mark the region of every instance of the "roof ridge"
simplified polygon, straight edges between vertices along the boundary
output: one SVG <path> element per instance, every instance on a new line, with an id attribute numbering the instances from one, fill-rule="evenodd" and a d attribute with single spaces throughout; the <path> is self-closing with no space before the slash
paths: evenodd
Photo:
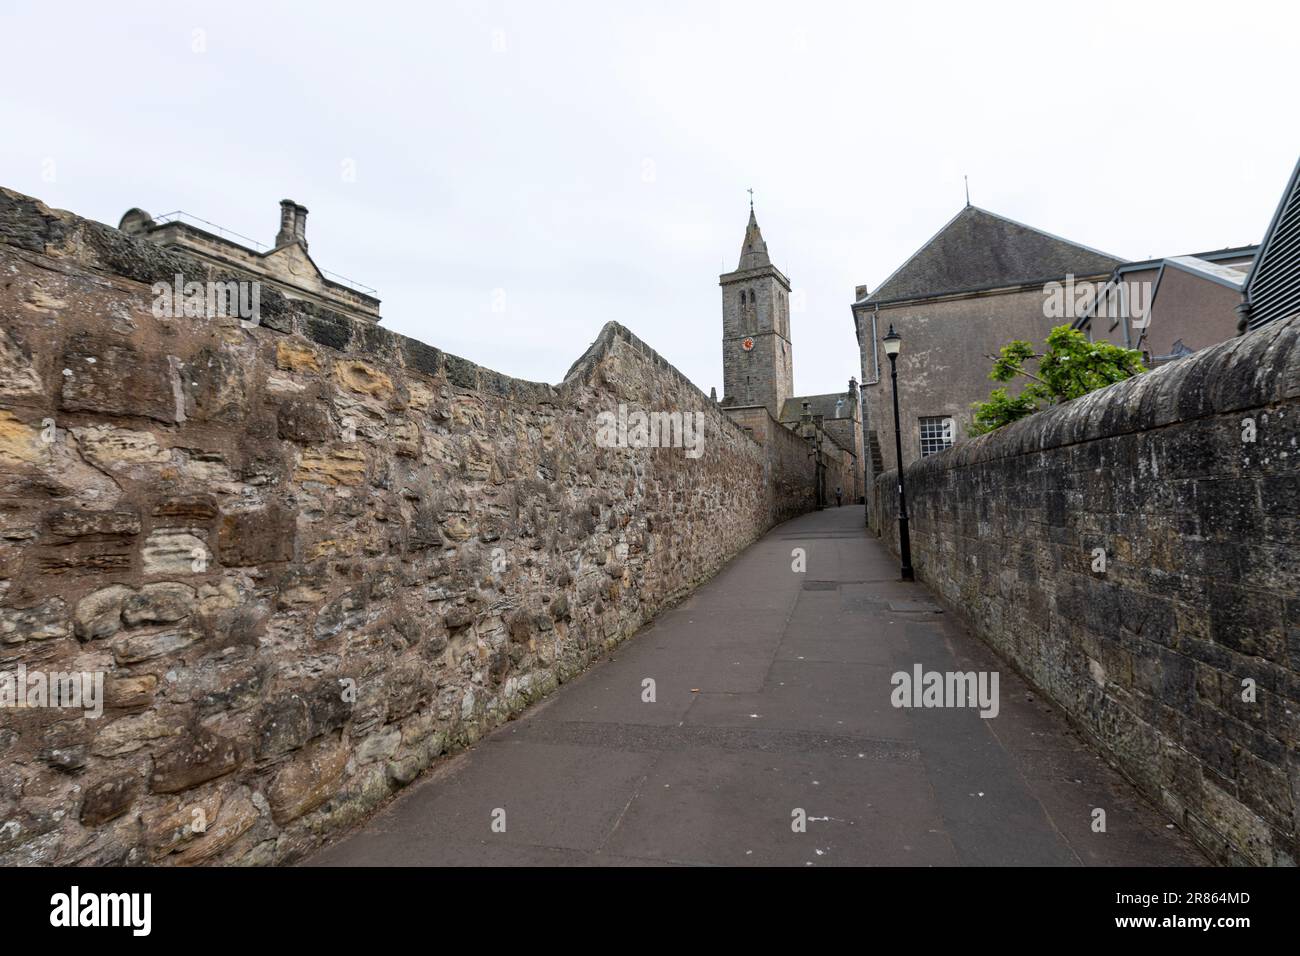
<path id="1" fill-rule="evenodd" d="M 889 302 L 1032 282 L 1037 283 L 1071 273 L 1092 275 L 1111 271 L 1127 260 L 974 205 L 965 205 L 882 282 L 872 294 L 858 301 L 862 304 Z"/>
<path id="2" fill-rule="evenodd" d="M 1123 257 L 1068 239 L 1056 234 L 978 206 L 971 206 L 975 209 L 985 214 L 1060 242 L 1109 258 L 1123 262 L 1130 261 Z"/>

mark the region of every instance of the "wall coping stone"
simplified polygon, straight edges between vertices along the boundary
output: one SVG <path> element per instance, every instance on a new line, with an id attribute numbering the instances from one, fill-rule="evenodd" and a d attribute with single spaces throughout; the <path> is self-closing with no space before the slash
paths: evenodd
<path id="1" fill-rule="evenodd" d="M 1300 396 L 1300 314 L 1199 351 L 1195 354 L 1042 411 L 907 465 L 907 473 L 967 468 L 998 459 L 1010 458 L 1227 413 L 1262 407 Z M 877 477 L 878 483 L 897 472 L 893 468 Z"/>

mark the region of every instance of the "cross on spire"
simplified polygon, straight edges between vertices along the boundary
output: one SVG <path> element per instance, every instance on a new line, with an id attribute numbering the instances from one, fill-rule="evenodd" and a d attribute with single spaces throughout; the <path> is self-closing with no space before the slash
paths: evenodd
<path id="1" fill-rule="evenodd" d="M 753 194 L 754 192 L 752 188 L 746 189 L 749 194 L 750 200 L 751 211 L 753 211 Z"/>

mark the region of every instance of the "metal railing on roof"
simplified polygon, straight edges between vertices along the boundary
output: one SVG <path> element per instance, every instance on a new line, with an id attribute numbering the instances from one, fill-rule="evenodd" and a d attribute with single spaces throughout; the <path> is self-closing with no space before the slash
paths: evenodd
<path id="1" fill-rule="evenodd" d="M 239 239 L 253 247 L 260 252 L 267 248 L 261 243 L 248 237 L 181 210 L 177 210 L 154 218 L 154 222 L 159 225 L 177 221 L 184 221 L 199 224 L 209 229 L 222 238 L 229 236 Z"/>
<path id="2" fill-rule="evenodd" d="M 341 275 L 322 269 L 321 272 L 332 280 L 349 287 L 356 291 L 369 295 L 373 297 L 377 297 L 377 289 L 373 288 Z"/>
<path id="3" fill-rule="evenodd" d="M 231 237 L 247 244 L 260 253 L 268 251 L 269 247 L 251 238 L 194 215 L 181 210 L 176 210 L 153 218 L 156 225 L 163 225 L 178 221 L 196 224 L 222 238 Z M 321 268 L 322 274 L 335 282 L 367 295 L 377 298 L 377 289 L 336 273 Z"/>

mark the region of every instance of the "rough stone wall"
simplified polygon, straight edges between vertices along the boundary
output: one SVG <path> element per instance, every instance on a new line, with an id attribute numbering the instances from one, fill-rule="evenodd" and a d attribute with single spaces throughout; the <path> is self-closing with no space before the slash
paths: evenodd
<path id="1" fill-rule="evenodd" d="M 558 387 L 512 379 L 368 323 L 354 322 L 263 288 L 260 326 L 245 328 L 236 318 L 156 318 L 151 282 L 219 279 L 203 263 L 0 190 L 0 675 L 25 671 L 103 674 L 103 715 L 50 706 L 0 709 L 0 863 L 263 863 L 289 860 L 361 817 L 446 751 L 467 745 L 577 672 L 705 578 L 777 520 L 807 508 L 810 482 L 782 476 L 810 464 L 770 454 L 646 345 L 611 323 Z M 690 460 L 681 448 L 598 448 L 597 416 L 620 405 L 705 414 L 703 457 Z"/>
<path id="2" fill-rule="evenodd" d="M 1064 710 L 1137 785 L 1165 808 L 1214 859 L 1227 863 L 1292 865 L 1300 858 L 1300 564 L 1295 560 L 1300 543 L 1300 318 L 1278 323 L 982 436 L 906 469 L 913 562 L 919 576 L 966 616 L 973 628 Z M 879 521 L 897 549 L 895 472 L 878 480 Z M 1097 571 L 1097 548 L 1106 557 L 1105 571 Z"/>
<path id="3" fill-rule="evenodd" d="M 774 419 L 764 406 L 747 406 L 739 408 L 724 408 L 727 416 L 764 446 L 767 464 L 764 482 L 773 498 L 772 509 L 777 520 L 784 520 L 815 507 L 815 467 L 808 442 L 799 433 Z M 845 503 L 852 503 L 851 492 L 856 473 L 856 458 L 827 438 L 823 444 L 825 501 L 829 506 L 835 503 L 834 491 L 837 486 L 845 489 Z"/>
<path id="4" fill-rule="evenodd" d="M 859 501 L 863 496 L 863 470 L 857 463 L 862 461 L 862 433 L 860 420 L 856 418 L 841 418 L 839 419 L 827 419 L 824 424 L 827 432 L 834 437 L 844 451 L 837 456 L 845 462 L 844 469 L 845 473 L 837 483 L 844 489 L 845 501 Z M 837 482 L 833 482 L 829 486 L 832 492 Z M 847 453 L 850 448 L 854 451 L 852 457 Z"/>
<path id="5" fill-rule="evenodd" d="M 850 452 L 827 440 L 824 453 L 825 467 L 824 476 L 825 504 L 828 508 L 836 506 L 835 488 L 840 487 L 843 491 L 842 501 L 846 505 L 853 503 L 852 493 L 856 460 Z"/>

